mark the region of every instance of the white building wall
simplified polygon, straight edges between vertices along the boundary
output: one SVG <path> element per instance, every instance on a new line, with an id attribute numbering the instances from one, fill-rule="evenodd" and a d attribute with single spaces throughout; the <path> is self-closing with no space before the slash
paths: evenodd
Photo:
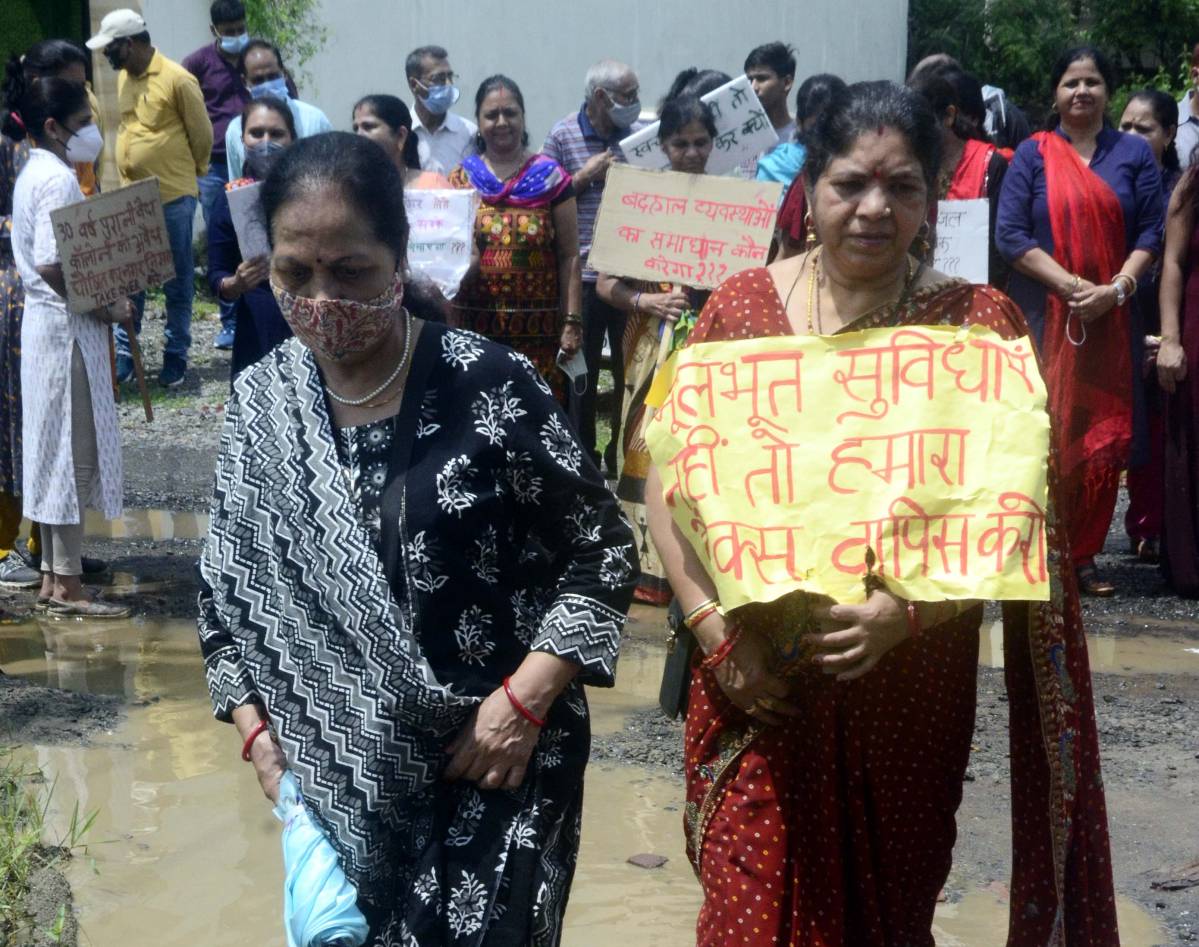
<path id="1" fill-rule="evenodd" d="M 789 2 L 724 0 L 608 0 L 602 3 L 555 0 L 466 0 L 456 3 L 428 0 L 323 0 L 323 20 L 330 32 L 325 49 L 307 64 L 300 96 L 323 108 L 336 128 L 349 128 L 352 104 L 365 93 L 389 92 L 411 101 L 403 71 L 406 53 L 417 46 L 436 43 L 449 49 L 451 64 L 461 77 L 462 98 L 455 111 L 473 117 L 475 91 L 483 78 L 500 71 L 518 82 L 526 99 L 531 143 L 537 148 L 552 124 L 581 104 L 584 71 L 600 58 L 619 58 L 632 64 L 640 77 L 643 102 L 652 109 L 679 70 L 689 65 L 717 68 L 734 75 L 740 74 L 746 54 L 755 46 L 778 38 L 794 45 L 798 53 L 798 80 L 816 72 L 833 72 L 850 81 L 871 78 L 903 79 L 906 56 L 908 0 L 793 0 Z M 164 6 L 173 0 L 147 0 Z"/>
<path id="2" fill-rule="evenodd" d="M 483 77 L 504 71 L 520 85 L 526 99 L 531 144 L 537 148 L 551 125 L 581 104 L 583 75 L 590 63 L 605 57 L 627 60 L 640 76 L 643 104 L 652 109 L 679 70 L 691 64 L 739 74 L 749 49 L 777 38 L 796 46 L 799 81 L 816 72 L 832 72 L 850 81 L 872 78 L 902 80 L 906 57 L 908 0 L 799 0 L 795 2 L 724 0 L 608 0 L 600 4 L 578 0 L 460 0 L 324 0 L 318 17 L 329 31 L 326 45 L 297 76 L 302 98 L 322 108 L 336 128 L 348 129 L 352 104 L 365 93 L 389 92 L 411 101 L 404 75 L 404 59 L 411 48 L 434 43 L 447 47 L 463 93 L 456 112 L 473 116 L 473 95 Z M 207 0 L 91 0 L 94 25 L 108 10 L 125 5 L 142 10 L 156 46 L 176 62 L 210 39 Z M 108 107 L 116 87 L 106 62 L 96 56 L 97 78 Z"/>

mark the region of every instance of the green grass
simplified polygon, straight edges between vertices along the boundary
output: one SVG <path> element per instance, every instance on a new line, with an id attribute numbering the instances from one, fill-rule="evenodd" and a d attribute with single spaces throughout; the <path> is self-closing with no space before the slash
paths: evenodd
<path id="1" fill-rule="evenodd" d="M 82 817 L 76 802 L 66 834 L 57 845 L 47 845 L 44 840 L 47 813 L 55 788 L 53 784 L 47 787 L 41 771 L 18 760 L 13 748 L 0 748 L 0 944 L 7 943 L 10 936 L 29 926 L 30 922 L 23 908 L 35 873 L 47 866 L 54 866 L 77 851 L 86 851 L 83 841 L 98 813 Z M 44 932 L 52 942 L 58 942 L 66 923 L 66 903 L 60 905 L 53 925 Z"/>

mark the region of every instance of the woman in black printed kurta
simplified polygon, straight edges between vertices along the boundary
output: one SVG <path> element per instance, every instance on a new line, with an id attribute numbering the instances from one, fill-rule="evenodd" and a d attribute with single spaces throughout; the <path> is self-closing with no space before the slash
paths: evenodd
<path id="1" fill-rule="evenodd" d="M 477 336 L 413 319 L 400 306 L 381 245 L 400 263 L 406 234 L 398 175 L 373 143 L 335 133 L 302 141 L 280 161 L 263 190 L 274 246 L 271 282 L 297 336 L 238 378 L 230 401 L 217 475 L 211 532 L 202 560 L 201 641 L 217 717 L 237 723 L 269 797 L 284 765 L 298 776 L 308 808 L 324 826 L 371 922 L 371 945 L 557 944 L 577 851 L 589 727 L 583 684 L 610 685 L 636 564 L 630 530 L 528 359 Z M 274 726 L 278 742 L 255 733 L 260 718 Z"/>

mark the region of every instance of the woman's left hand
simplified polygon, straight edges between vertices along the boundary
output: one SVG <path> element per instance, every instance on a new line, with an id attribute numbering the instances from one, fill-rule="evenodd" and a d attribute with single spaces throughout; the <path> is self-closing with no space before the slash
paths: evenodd
<path id="1" fill-rule="evenodd" d="M 477 783 L 481 788 L 490 790 L 499 788 L 518 789 L 525 776 L 528 763 L 541 729 L 516 712 L 502 686 L 488 696 L 478 707 L 445 751 L 452 756 L 443 775 L 448 782 L 464 779 Z"/>
<path id="2" fill-rule="evenodd" d="M 1101 317 L 1111 311 L 1116 305 L 1116 288 L 1109 284 L 1096 285 L 1085 282 L 1081 288 L 1070 296 L 1068 304 L 1072 312 L 1080 318 L 1083 323 L 1089 323 Z"/>
<path id="3" fill-rule="evenodd" d="M 576 323 L 572 323 L 564 325 L 560 339 L 560 348 L 568 357 L 573 355 L 582 347 L 582 326 Z"/>
<path id="4" fill-rule="evenodd" d="M 884 589 L 875 589 L 864 605 L 813 605 L 811 613 L 816 619 L 846 626 L 837 630 L 810 635 L 807 640 L 815 645 L 817 653 L 813 660 L 828 675 L 836 675 L 839 681 L 849 681 L 861 677 L 873 669 L 888 652 L 909 637 L 905 602 Z"/>

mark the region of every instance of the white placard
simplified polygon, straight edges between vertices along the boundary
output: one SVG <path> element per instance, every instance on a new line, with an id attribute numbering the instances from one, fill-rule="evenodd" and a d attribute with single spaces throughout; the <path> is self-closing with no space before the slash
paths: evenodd
<path id="1" fill-rule="evenodd" d="M 404 199 L 410 230 L 408 249 L 408 267 L 413 274 L 432 281 L 447 299 L 453 299 L 470 265 L 476 215 L 479 202 L 479 193 L 470 189 L 405 189 Z"/>
<path id="2" fill-rule="evenodd" d="M 935 269 L 947 275 L 959 277 L 976 284 L 989 283 L 989 243 L 990 235 L 988 198 L 966 200 L 949 200 L 939 202 L 937 210 L 936 241 L 933 263 Z"/>
<path id="3" fill-rule="evenodd" d="M 233 224 L 242 258 L 246 261 L 270 254 L 270 246 L 259 200 L 261 182 L 254 182 L 235 187 L 226 191 Z"/>
<path id="4" fill-rule="evenodd" d="M 734 171 L 748 159 L 756 157 L 778 144 L 779 138 L 754 91 L 750 80 L 743 75 L 703 96 L 702 100 L 712 109 L 717 135 L 706 169 L 708 174 L 724 174 Z M 659 122 L 654 123 L 621 140 L 620 146 L 630 165 L 652 170 L 667 170 L 670 163 L 661 149 L 658 138 Z"/>

